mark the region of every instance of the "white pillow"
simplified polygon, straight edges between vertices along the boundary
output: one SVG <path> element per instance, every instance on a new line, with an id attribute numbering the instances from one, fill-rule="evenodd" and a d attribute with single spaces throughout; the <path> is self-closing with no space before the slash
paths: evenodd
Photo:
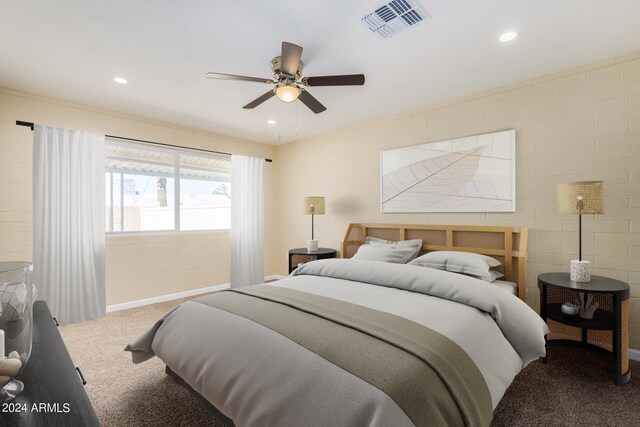
<path id="1" fill-rule="evenodd" d="M 388 245 L 392 247 L 402 246 L 411 247 L 415 249 L 415 251 L 410 258 L 405 261 L 405 263 L 410 261 L 416 258 L 422 248 L 423 243 L 423 239 L 418 239 L 398 241 L 391 241 L 375 237 L 367 236 L 365 240 L 365 244 L 380 245 Z"/>
<path id="2" fill-rule="evenodd" d="M 410 261 L 416 257 L 422 247 L 422 240 L 418 239 L 395 242 L 373 237 L 366 237 L 365 244 L 361 245 L 352 259 L 370 260 L 404 264 Z"/>
<path id="3" fill-rule="evenodd" d="M 486 281 L 490 281 L 490 268 L 499 266 L 502 264 L 495 259 L 484 255 L 467 252 L 453 251 L 434 251 L 417 258 L 408 264 L 415 265 L 443 270 L 477 276 Z"/>
<path id="4" fill-rule="evenodd" d="M 477 278 L 484 281 L 491 283 L 495 282 L 496 280 L 501 278 L 505 276 L 504 274 L 498 271 L 494 270 L 490 270 L 488 275 L 486 276 L 482 276 L 468 275 L 471 277 Z"/>

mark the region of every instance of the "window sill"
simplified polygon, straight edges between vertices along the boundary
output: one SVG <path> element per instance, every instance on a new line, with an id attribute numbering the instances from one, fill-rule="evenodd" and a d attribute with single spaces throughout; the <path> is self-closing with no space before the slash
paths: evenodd
<path id="1" fill-rule="evenodd" d="M 232 230 L 228 229 L 211 229 L 207 230 L 184 230 L 178 231 L 174 230 L 154 231 L 140 231 L 118 232 L 105 232 L 105 238 L 118 237 L 133 237 L 138 236 L 142 237 L 147 236 L 178 235 L 195 234 L 207 234 L 228 233 Z"/>

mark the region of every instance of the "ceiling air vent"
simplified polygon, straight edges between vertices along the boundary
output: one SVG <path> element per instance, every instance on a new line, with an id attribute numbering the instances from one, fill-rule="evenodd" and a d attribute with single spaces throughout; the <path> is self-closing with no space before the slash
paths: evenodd
<path id="1" fill-rule="evenodd" d="M 384 4 L 365 14 L 361 21 L 373 32 L 384 38 L 391 38 L 396 34 L 410 27 L 418 24 L 428 17 L 417 5 L 413 0 L 393 0 L 388 3 Z"/>

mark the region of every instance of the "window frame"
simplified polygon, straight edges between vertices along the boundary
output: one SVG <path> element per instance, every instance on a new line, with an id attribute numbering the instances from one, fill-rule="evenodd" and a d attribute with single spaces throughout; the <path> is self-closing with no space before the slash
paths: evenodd
<path id="1" fill-rule="evenodd" d="M 149 144 L 125 141 L 106 137 L 105 145 L 119 146 L 125 148 L 137 148 L 149 151 L 160 152 L 172 155 L 174 159 L 173 165 L 174 169 L 174 228 L 171 230 L 140 230 L 118 231 L 113 230 L 113 212 L 114 208 L 113 187 L 113 176 L 110 181 L 110 209 L 107 215 L 109 218 L 109 227 L 105 227 L 105 237 L 126 237 L 147 235 L 152 236 L 180 234 L 213 233 L 229 233 L 232 227 L 226 228 L 203 229 L 193 230 L 180 230 L 180 156 L 183 155 L 192 155 L 217 159 L 223 159 L 228 160 L 231 164 L 231 155 L 204 153 L 198 150 L 190 150 L 187 148 L 174 148 L 150 146 Z M 121 190 L 121 219 L 124 220 L 124 205 L 123 201 L 124 195 L 124 176 L 128 173 L 109 171 L 105 163 L 104 173 L 121 174 Z M 158 176 L 153 174 L 149 174 L 130 172 L 131 175 L 152 176 Z M 105 152 L 105 161 L 109 156 Z M 231 169 L 229 169 L 229 176 L 231 176 Z M 105 214 L 107 207 L 105 204 Z"/>

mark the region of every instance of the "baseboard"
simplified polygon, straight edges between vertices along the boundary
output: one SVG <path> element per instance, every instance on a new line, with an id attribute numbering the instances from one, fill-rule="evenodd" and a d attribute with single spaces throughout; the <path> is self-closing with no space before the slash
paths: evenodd
<path id="1" fill-rule="evenodd" d="M 629 359 L 633 360 L 640 361 L 640 350 L 638 349 L 629 348 Z"/>
<path id="2" fill-rule="evenodd" d="M 202 288 L 176 293 L 159 296 L 117 304 L 106 306 L 106 312 L 108 313 L 142 306 L 184 298 L 212 292 L 227 289 L 230 287 L 229 283 L 228 283 Z M 270 281 L 283 279 L 287 276 L 277 275 L 273 275 L 265 276 L 265 281 Z"/>
<path id="3" fill-rule="evenodd" d="M 108 313 L 147 305 L 179 299 L 202 294 L 221 290 L 229 288 L 229 283 L 223 284 L 176 293 L 143 299 L 117 304 L 106 306 L 106 312 Z"/>

